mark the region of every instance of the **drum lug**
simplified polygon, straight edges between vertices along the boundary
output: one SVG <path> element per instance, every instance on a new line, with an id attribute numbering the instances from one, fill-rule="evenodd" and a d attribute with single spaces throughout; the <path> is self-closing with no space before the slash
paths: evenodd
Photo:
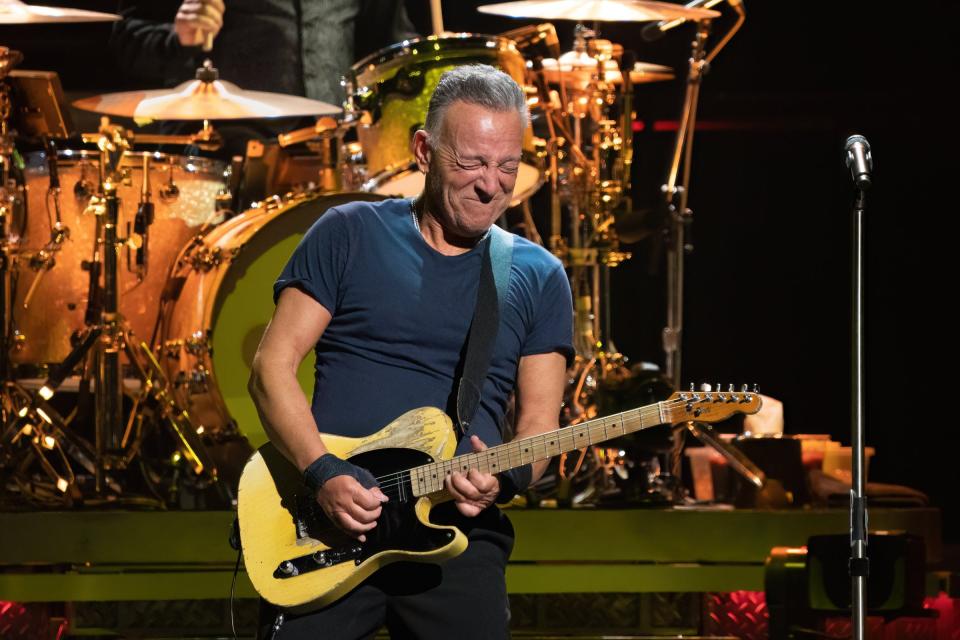
<path id="1" fill-rule="evenodd" d="M 183 343 L 184 347 L 188 353 L 194 356 L 199 357 L 207 356 L 212 354 L 212 349 L 207 332 L 200 331 L 196 331 Z"/>
<path id="2" fill-rule="evenodd" d="M 165 357 L 176 360 L 180 360 L 181 351 L 184 346 L 184 340 L 168 340 L 163 343 L 163 350 Z"/>
<path id="3" fill-rule="evenodd" d="M 222 251 L 219 247 L 212 249 L 206 246 L 202 246 L 190 255 L 190 263 L 195 271 L 207 272 L 217 267 L 221 264 L 223 257 Z"/>
<path id="4" fill-rule="evenodd" d="M 189 394 L 194 395 L 201 394 L 209 392 L 209 386 L 210 372 L 202 366 L 198 366 L 191 371 L 179 371 L 176 377 L 175 384 L 179 387 L 187 389 Z"/>

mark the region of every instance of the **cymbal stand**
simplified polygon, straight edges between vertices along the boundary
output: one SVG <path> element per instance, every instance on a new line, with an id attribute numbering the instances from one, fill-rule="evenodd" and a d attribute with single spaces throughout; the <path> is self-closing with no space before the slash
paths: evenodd
<path id="1" fill-rule="evenodd" d="M 693 142 L 701 82 L 711 62 L 739 29 L 745 20 L 745 11 L 740 0 L 729 2 L 738 15 L 738 20 L 722 38 L 714 49 L 706 54 L 706 44 L 711 28 L 711 20 L 707 19 L 698 21 L 689 61 L 685 95 L 680 124 L 677 131 L 672 159 L 666 183 L 661 187 L 665 207 L 669 215 L 669 239 L 667 245 L 667 297 L 668 301 L 667 323 L 662 332 L 662 342 L 665 354 L 667 378 L 671 380 L 676 388 L 680 388 L 683 328 L 684 267 L 685 255 L 693 250 L 686 238 L 687 231 L 692 224 L 693 214 L 688 205 Z M 681 163 L 683 167 L 683 180 L 678 183 L 678 174 Z"/>

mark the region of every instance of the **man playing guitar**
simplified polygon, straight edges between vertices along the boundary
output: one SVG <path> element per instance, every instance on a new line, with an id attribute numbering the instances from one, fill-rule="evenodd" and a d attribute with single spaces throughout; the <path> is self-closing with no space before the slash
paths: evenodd
<path id="1" fill-rule="evenodd" d="M 425 177 L 424 192 L 417 198 L 353 203 L 328 210 L 306 234 L 275 285 L 276 309 L 254 359 L 249 388 L 273 445 L 301 472 L 327 518 L 361 543 L 373 531 L 388 499 L 370 473 L 328 452 L 320 433 L 364 437 L 416 406 L 437 406 L 456 416 L 456 388 L 488 243 L 498 229 L 490 229 L 511 202 L 528 116 L 524 92 L 509 76 L 485 65 L 459 67 L 443 75 L 431 100 L 424 128 L 413 135 L 414 156 Z M 310 613 L 282 615 L 265 603 L 260 637 L 299 638 L 367 638 L 385 623 L 394 637 L 488 639 L 509 637 L 509 610 L 504 577 L 514 531 L 494 502 L 508 500 L 544 472 L 546 459 L 502 473 L 452 472 L 443 483 L 453 500 L 434 509 L 434 521 L 458 526 L 470 539 L 466 552 L 440 565 L 399 562 L 387 566 L 334 603 Z M 572 356 L 572 301 L 563 265 L 545 249 L 521 238 L 513 238 L 512 261 L 492 353 L 476 414 L 457 448 L 457 455 L 502 443 L 501 428 L 511 393 L 516 397 L 516 439 L 557 429 L 567 362 Z M 295 378 L 297 367 L 312 348 L 316 350 L 316 386 L 309 404 Z"/>

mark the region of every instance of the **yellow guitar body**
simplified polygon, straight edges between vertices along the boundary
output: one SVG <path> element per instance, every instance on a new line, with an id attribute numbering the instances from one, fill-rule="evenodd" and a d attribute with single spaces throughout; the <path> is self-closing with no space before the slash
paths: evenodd
<path id="1" fill-rule="evenodd" d="M 314 558 L 319 554 L 334 555 L 338 550 L 359 545 L 331 527 L 304 532 L 302 525 L 298 526 L 298 504 L 315 503 L 298 470 L 269 443 L 259 449 L 246 464 L 239 483 L 238 514 L 244 561 L 251 582 L 262 597 L 275 605 L 297 611 L 304 611 L 326 606 L 344 595 L 381 567 L 398 561 L 438 562 L 460 555 L 467 547 L 467 537 L 455 527 L 433 525 L 428 519 L 435 502 L 445 499 L 443 493 L 410 498 L 408 509 L 420 525 L 434 531 L 443 542 L 434 548 L 422 550 L 385 548 L 316 568 L 317 561 L 307 562 L 309 569 L 291 576 L 278 573 L 278 567 L 294 559 Z M 447 460 L 453 457 L 457 442 L 449 417 L 436 408 L 422 408 L 407 412 L 376 433 L 364 438 L 351 438 L 324 434 L 322 438 L 328 450 L 341 458 L 370 460 L 382 453 L 386 457 L 395 457 L 396 450 L 417 452 L 425 462 Z M 382 527 L 379 523 L 368 539 Z M 380 470 L 371 469 L 376 477 Z"/>

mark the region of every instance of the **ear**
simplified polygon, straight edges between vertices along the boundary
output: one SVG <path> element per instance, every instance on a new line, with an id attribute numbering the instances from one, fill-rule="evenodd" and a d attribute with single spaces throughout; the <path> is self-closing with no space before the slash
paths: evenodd
<path id="1" fill-rule="evenodd" d="M 432 150 L 429 143 L 429 134 L 425 131 L 421 129 L 415 132 L 412 142 L 413 152 L 416 163 L 421 172 L 426 173 L 430 165 L 432 154 Z"/>

